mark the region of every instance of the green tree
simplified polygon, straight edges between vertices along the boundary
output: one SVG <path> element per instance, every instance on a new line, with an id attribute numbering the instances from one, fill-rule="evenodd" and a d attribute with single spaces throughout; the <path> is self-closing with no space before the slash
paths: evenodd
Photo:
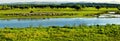
<path id="1" fill-rule="evenodd" d="M 78 11 L 82 8 L 81 7 L 80 5 L 75 5 L 74 8 L 74 10 L 75 8 L 77 12 Z"/>
<path id="2" fill-rule="evenodd" d="M 98 10 L 102 7 L 99 6 L 94 7 Z"/>
<path id="3" fill-rule="evenodd" d="M 120 7 L 117 7 L 118 10 L 120 10 Z"/>

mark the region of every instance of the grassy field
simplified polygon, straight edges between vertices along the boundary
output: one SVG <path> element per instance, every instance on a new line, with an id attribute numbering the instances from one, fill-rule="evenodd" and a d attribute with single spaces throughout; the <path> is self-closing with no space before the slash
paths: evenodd
<path id="1" fill-rule="evenodd" d="M 0 28 L 0 41 L 120 41 L 120 25 L 113 25 L 115 24 L 111 25 L 107 24 L 107 25 L 102 26 L 104 25 L 96 25 L 90 26 L 82 25 L 70 27 L 68 26 L 59 27 L 59 26 L 41 27 L 43 26 L 38 27 L 34 27 L 20 28 L 11 28 L 7 27 L 3 28 Z"/>
<path id="2" fill-rule="evenodd" d="M 18 9 L 4 10 L 0 10 L 0 18 L 55 18 L 62 17 L 66 18 L 75 17 L 95 17 L 92 15 L 97 14 L 99 13 L 100 14 L 106 13 L 104 12 L 108 11 L 118 11 L 118 9 L 116 8 L 111 8 L 105 9 L 107 8 L 102 8 L 98 10 L 96 8 L 92 7 L 88 7 L 86 8 L 82 8 L 81 10 L 77 11 L 75 9 L 69 8 L 63 8 L 65 9 L 59 8 L 60 9 L 53 8 L 55 9 L 47 8 L 34 8 L 30 9 L 32 8 L 26 9 Z M 39 13 L 43 12 L 52 13 L 60 13 L 62 16 L 55 15 L 51 16 L 45 16 L 47 15 L 43 16 L 42 15 L 40 16 L 13 16 L 15 15 L 11 16 L 7 16 L 4 14 L 10 14 L 17 13 L 26 14 L 27 12 L 27 14 L 31 12 L 29 11 L 33 11 L 33 13 Z M 64 13 L 67 15 L 62 15 Z M 72 16 L 71 17 L 71 15 L 72 15 Z"/>

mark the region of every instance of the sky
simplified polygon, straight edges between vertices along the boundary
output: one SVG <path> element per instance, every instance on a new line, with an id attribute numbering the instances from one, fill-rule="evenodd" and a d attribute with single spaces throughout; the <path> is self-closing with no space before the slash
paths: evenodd
<path id="1" fill-rule="evenodd" d="M 120 0 L 0 0 L 0 3 L 9 3 L 13 2 L 11 3 L 18 2 L 35 2 L 33 1 L 42 2 L 94 2 L 107 3 L 120 3 Z"/>

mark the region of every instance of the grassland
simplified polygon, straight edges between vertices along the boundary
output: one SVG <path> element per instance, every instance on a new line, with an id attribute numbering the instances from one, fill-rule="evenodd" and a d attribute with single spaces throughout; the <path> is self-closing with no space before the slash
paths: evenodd
<path id="1" fill-rule="evenodd" d="M 17 28 L 18 27 L 14 28 L 10 27 L 0 28 L 0 41 L 119 41 L 120 39 L 120 25 L 111 25 L 107 24 L 109 25 L 96 25 L 90 26 L 82 25 L 70 27 L 71 26 L 65 26 L 61 27 L 57 26 L 41 27 L 43 26 L 37 27 L 29 27 L 25 28 L 27 27 Z M 105 9 L 107 8 L 102 8 L 98 10 L 96 8 L 92 7 L 87 7 L 85 8 L 80 9 L 82 10 L 76 11 L 75 9 L 69 8 L 63 8 L 65 9 L 59 8 L 60 9 L 53 8 L 55 9 L 47 8 L 37 8 L 21 9 L 16 9 L 18 8 L 7 10 L 0 10 L 0 18 L 69 18 L 73 17 L 71 18 L 76 17 L 94 17 L 94 15 L 99 14 L 108 13 L 105 11 L 118 11 L 118 9 L 116 8 L 111 8 Z M 49 13 L 47 14 L 53 13 L 57 13 L 54 15 L 29 15 L 32 10 L 33 12 L 31 13 Z"/>
<path id="2" fill-rule="evenodd" d="M 112 24 L 114 25 L 106 24 L 108 25 L 94 25 L 90 26 L 82 25 L 70 27 L 69 26 L 65 26 L 61 27 L 57 26 L 41 27 L 43 26 L 38 27 L 34 27 L 20 28 L 9 28 L 11 27 L 0 28 L 0 41 L 119 41 L 120 39 L 120 25 L 116 25 Z"/>
<path id="3" fill-rule="evenodd" d="M 93 7 L 88 7 L 80 9 L 82 10 L 76 11 L 75 9 L 71 8 L 57 8 L 59 9 L 55 8 L 53 9 L 46 7 L 48 8 L 36 8 L 22 9 L 16 9 L 18 8 L 7 10 L 0 10 L 0 18 L 57 18 L 61 17 L 65 18 L 76 17 L 94 17 L 95 14 L 102 14 L 106 12 L 107 11 L 118 11 L 118 9 L 116 8 L 111 8 L 105 9 L 107 8 L 102 8 L 98 10 L 97 9 Z M 40 12 L 45 13 L 60 13 L 60 15 L 51 15 L 53 16 L 49 15 L 39 15 L 41 16 L 37 15 L 26 16 L 22 16 L 23 15 L 22 14 L 26 14 L 26 15 L 30 13 L 30 11 L 33 11 L 33 13 L 42 13 Z M 14 15 L 15 14 L 17 13 L 19 13 L 22 15 L 20 16 L 18 15 L 19 16 Z M 4 15 L 6 14 L 14 14 L 12 15 L 13 16 Z"/>

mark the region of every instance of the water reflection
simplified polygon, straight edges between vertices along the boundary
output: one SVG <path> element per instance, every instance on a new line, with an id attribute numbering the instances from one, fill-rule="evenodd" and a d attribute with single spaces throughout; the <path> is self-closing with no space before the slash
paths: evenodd
<path id="1" fill-rule="evenodd" d="M 112 24 L 120 24 L 120 20 L 119 22 L 120 18 L 53 18 L 47 19 L 43 19 L 35 18 L 37 19 L 33 18 L 26 18 L 28 19 L 24 18 L 20 19 L 22 18 L 18 19 L 1 19 L 0 22 L 0 27 L 7 27 L 5 26 L 14 27 L 27 27 L 31 25 L 36 27 L 37 26 L 41 25 L 44 26 L 59 26 L 70 25 L 70 26 L 83 24 L 90 25 L 95 25 L 100 24 L 98 25 Z"/>

